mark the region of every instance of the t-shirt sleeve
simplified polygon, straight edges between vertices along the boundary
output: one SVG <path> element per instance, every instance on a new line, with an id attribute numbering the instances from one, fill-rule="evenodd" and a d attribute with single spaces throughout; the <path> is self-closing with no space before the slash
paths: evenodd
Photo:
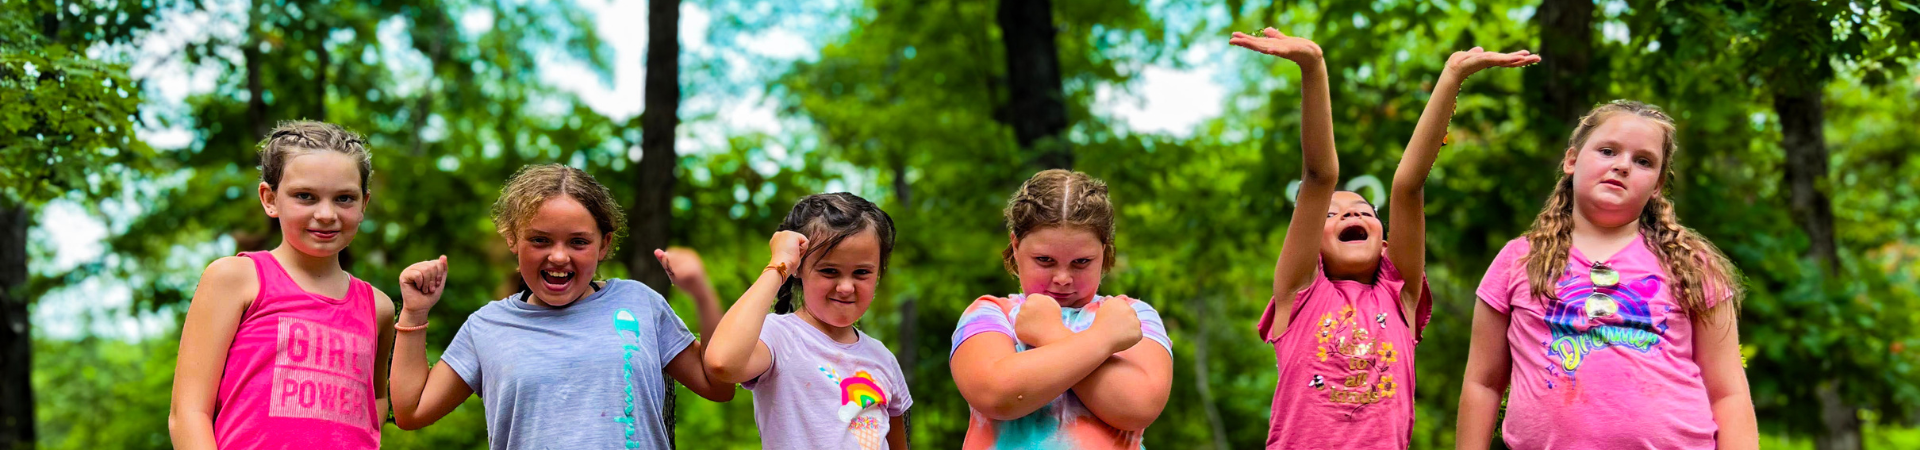
<path id="1" fill-rule="evenodd" d="M 914 402 L 909 389 L 909 385 L 897 360 L 894 360 L 892 369 L 890 397 L 886 409 L 888 416 L 895 417 L 905 415 Z"/>
<path id="2" fill-rule="evenodd" d="M 664 368 L 676 357 L 691 346 L 694 341 L 694 336 L 683 321 L 673 310 L 664 297 L 650 289 L 646 289 L 642 301 L 647 302 L 655 313 L 653 326 L 656 337 L 659 366 Z"/>
<path id="3" fill-rule="evenodd" d="M 1415 303 L 1412 317 L 1405 317 L 1405 309 L 1397 303 L 1402 301 L 1406 282 L 1406 274 L 1402 273 L 1396 264 L 1383 254 L 1382 259 L 1382 274 L 1377 283 L 1390 287 L 1395 304 L 1402 307 L 1395 309 L 1402 317 L 1403 321 L 1411 326 L 1412 334 L 1412 342 L 1418 344 L 1422 339 L 1425 327 L 1431 319 L 1432 303 L 1432 292 L 1431 287 L 1424 273 L 1414 275 L 1420 277 L 1420 297 Z"/>
<path id="4" fill-rule="evenodd" d="M 1159 343 L 1171 354 L 1172 353 L 1170 338 L 1165 327 L 1164 321 L 1157 311 L 1144 301 L 1134 300 L 1131 305 L 1141 324 L 1142 337 Z"/>
<path id="5" fill-rule="evenodd" d="M 1502 314 L 1511 314 L 1512 302 L 1515 290 L 1514 285 L 1518 282 L 1523 282 L 1525 278 L 1517 275 L 1521 273 L 1520 261 L 1527 254 L 1529 247 L 1524 237 L 1511 241 L 1504 247 L 1489 267 L 1476 291 L 1476 296 L 1481 300 Z"/>
<path id="6" fill-rule="evenodd" d="M 963 312 L 953 334 L 949 357 L 953 354 L 964 341 L 979 334 L 992 332 L 1004 334 L 1010 338 L 1017 339 L 1013 326 L 1007 315 L 1011 307 L 1010 300 L 988 296 L 984 296 L 978 299 Z"/>
<path id="7" fill-rule="evenodd" d="M 475 335 L 484 333 L 487 326 L 486 321 L 481 317 L 481 312 L 477 311 L 469 316 L 466 322 L 460 328 L 441 356 L 440 362 L 451 368 L 468 386 L 476 394 L 484 397 L 482 374 L 474 345 Z M 481 311 L 486 311 L 484 306 Z"/>

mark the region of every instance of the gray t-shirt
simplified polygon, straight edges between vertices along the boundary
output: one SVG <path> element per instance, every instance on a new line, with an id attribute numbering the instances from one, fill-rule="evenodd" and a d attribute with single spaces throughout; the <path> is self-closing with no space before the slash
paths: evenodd
<path id="1" fill-rule="evenodd" d="M 760 339 L 770 349 L 773 361 L 766 372 L 741 386 L 754 391 L 755 417 L 766 450 L 811 449 L 879 450 L 888 448 L 886 440 L 892 417 L 904 415 L 912 403 L 907 384 L 897 361 L 883 344 L 856 329 L 857 341 L 851 344 L 838 343 L 794 314 L 768 314 Z"/>
<path id="2" fill-rule="evenodd" d="M 486 304 L 467 319 L 441 357 L 483 400 L 490 448 L 496 449 L 667 449 L 669 440 L 661 418 L 665 393 L 664 366 L 693 343 L 693 335 L 660 294 L 636 281 L 615 279 L 587 297 L 559 309 L 523 302 L 518 294 Z"/>

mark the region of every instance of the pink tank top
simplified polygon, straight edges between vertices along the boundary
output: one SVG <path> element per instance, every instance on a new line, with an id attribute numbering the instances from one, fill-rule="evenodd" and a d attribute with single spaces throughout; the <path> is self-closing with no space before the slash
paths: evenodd
<path id="1" fill-rule="evenodd" d="M 374 357 L 377 352 L 374 299 L 371 285 L 353 277 L 346 299 L 335 299 L 302 290 L 268 251 L 241 253 L 254 261 L 260 289 L 240 322 L 228 353 L 214 408 L 215 441 L 223 449 L 283 448 L 378 449 L 380 426 L 385 417 L 375 417 Z"/>

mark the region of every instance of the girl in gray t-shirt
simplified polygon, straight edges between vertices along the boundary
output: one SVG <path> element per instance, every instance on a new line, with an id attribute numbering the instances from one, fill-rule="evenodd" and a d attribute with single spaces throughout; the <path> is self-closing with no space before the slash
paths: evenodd
<path id="1" fill-rule="evenodd" d="M 848 193 L 810 195 L 797 203 L 771 239 L 772 260 L 753 285 L 731 307 L 711 339 L 706 359 L 709 373 L 722 382 L 739 383 L 754 392 L 755 416 L 765 449 L 799 449 L 881 450 L 906 448 L 906 413 L 912 402 L 900 365 L 884 345 L 853 327 L 871 305 L 877 280 L 885 273 L 894 235 L 891 219 L 874 204 Z M 795 312 L 792 297 L 794 290 L 802 291 L 803 306 Z"/>
<path id="2" fill-rule="evenodd" d="M 632 280 L 593 281 L 598 264 L 610 254 L 625 219 L 607 190 L 582 171 L 557 164 L 525 167 L 508 182 L 494 208 L 494 224 L 514 255 L 524 288 L 520 293 L 489 303 L 468 317 L 442 355 L 442 363 L 429 371 L 425 354 L 426 315 L 445 289 L 447 258 L 413 264 L 400 275 L 404 304 L 398 322 L 391 383 L 395 422 L 408 431 L 430 425 L 476 393 L 484 403 L 490 448 L 616 448 L 667 449 L 671 443 L 663 415 L 668 393 L 664 373 L 703 397 L 724 403 L 734 397 L 732 385 L 709 378 L 703 360 L 703 348 L 658 292 Z M 707 315 L 719 310 L 709 287 L 691 290 Z M 711 335 L 711 324 L 702 327 Z"/>

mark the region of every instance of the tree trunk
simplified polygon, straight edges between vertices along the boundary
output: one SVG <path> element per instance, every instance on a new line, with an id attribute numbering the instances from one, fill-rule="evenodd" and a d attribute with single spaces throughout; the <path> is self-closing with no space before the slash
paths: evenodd
<path id="1" fill-rule="evenodd" d="M 1777 83 L 1774 95 L 1774 108 L 1780 120 L 1785 154 L 1785 178 L 1788 188 L 1790 211 L 1794 221 L 1807 235 L 1810 241 L 1805 257 L 1814 259 L 1830 278 L 1839 265 L 1832 207 L 1824 189 L 1829 171 L 1829 153 L 1824 140 L 1824 108 L 1821 89 L 1825 82 L 1808 83 Z M 1862 448 L 1861 435 L 1862 424 L 1857 415 L 1855 407 L 1842 396 L 1839 387 L 1842 382 L 1835 376 L 1821 381 L 1815 391 L 1821 422 L 1821 433 L 1815 437 L 1815 447 L 1820 450 L 1857 450 Z"/>
<path id="2" fill-rule="evenodd" d="M 1048 0 L 1000 0 L 997 15 L 1006 55 L 1010 101 L 998 114 L 1000 121 L 1012 127 L 1019 145 L 1034 154 L 1034 164 L 1042 168 L 1071 168 L 1073 161 L 1070 144 L 1063 135 L 1069 125 L 1062 84 L 1055 29 Z"/>
<path id="3" fill-rule="evenodd" d="M 920 343 L 919 321 L 917 303 L 917 295 L 909 295 L 904 297 L 899 307 L 900 319 L 895 337 L 897 346 L 895 352 L 896 359 L 909 382 L 913 381 L 917 366 L 918 347 Z M 892 185 L 896 199 L 893 208 L 896 213 L 905 212 L 911 215 L 911 186 L 907 179 L 907 168 L 905 163 L 906 155 L 895 155 L 889 165 L 894 174 Z M 899 222 L 899 217 L 895 216 L 895 223 Z"/>
<path id="4" fill-rule="evenodd" d="M 671 203 L 676 182 L 674 171 L 677 161 L 675 146 L 675 131 L 681 92 L 678 82 L 678 23 L 680 0 L 650 0 L 648 13 L 649 41 L 646 56 L 645 102 L 642 116 L 642 159 L 637 168 L 637 199 L 631 214 L 633 226 L 629 239 L 629 275 L 661 293 L 667 293 L 671 282 L 652 254 L 653 249 L 666 247 L 671 233 Z M 663 415 L 669 439 L 669 448 L 677 448 L 677 394 L 672 377 L 664 377 L 666 393 Z"/>
<path id="5" fill-rule="evenodd" d="M 36 442 L 34 404 L 31 382 L 31 328 L 28 304 L 26 236 L 33 212 L 23 204 L 0 204 L 0 449 L 33 448 Z M 9 203 L 1 198 L 0 203 Z"/>
<path id="6" fill-rule="evenodd" d="M 1226 450 L 1230 447 L 1227 442 L 1227 432 L 1213 392 L 1210 385 L 1209 351 L 1210 347 L 1208 332 L 1203 328 L 1195 330 L 1192 336 L 1194 350 L 1192 359 L 1196 390 L 1202 404 L 1212 437 L 1212 448 L 1219 450 Z M 1195 311 L 1200 323 L 1211 323 L 1210 302 L 1203 296 L 1197 295 L 1190 301 L 1190 307 Z"/>
<path id="7" fill-rule="evenodd" d="M 1594 104 L 1593 93 L 1598 91 L 1591 70 L 1594 50 L 1593 39 L 1594 4 L 1592 0 L 1543 0 L 1534 17 L 1540 37 L 1540 47 L 1537 53 L 1551 56 L 1542 60 L 1537 67 L 1522 72 L 1529 96 L 1535 96 L 1534 101 L 1548 117 L 1554 119 L 1553 125 L 1539 131 L 1550 137 L 1546 149 L 1560 149 L 1565 137 L 1570 135 L 1579 118 Z"/>
<path id="8" fill-rule="evenodd" d="M 657 261 L 652 255 L 652 250 L 665 247 L 671 235 L 671 202 L 676 181 L 674 170 L 677 160 L 675 132 L 681 92 L 678 82 L 678 20 L 679 0 L 650 0 L 649 18 L 649 40 L 646 59 L 645 103 L 642 115 L 641 158 L 634 183 L 638 188 L 637 200 L 631 214 L 633 227 L 629 236 L 629 272 L 634 278 L 663 293 L 669 288 L 669 280 Z"/>

